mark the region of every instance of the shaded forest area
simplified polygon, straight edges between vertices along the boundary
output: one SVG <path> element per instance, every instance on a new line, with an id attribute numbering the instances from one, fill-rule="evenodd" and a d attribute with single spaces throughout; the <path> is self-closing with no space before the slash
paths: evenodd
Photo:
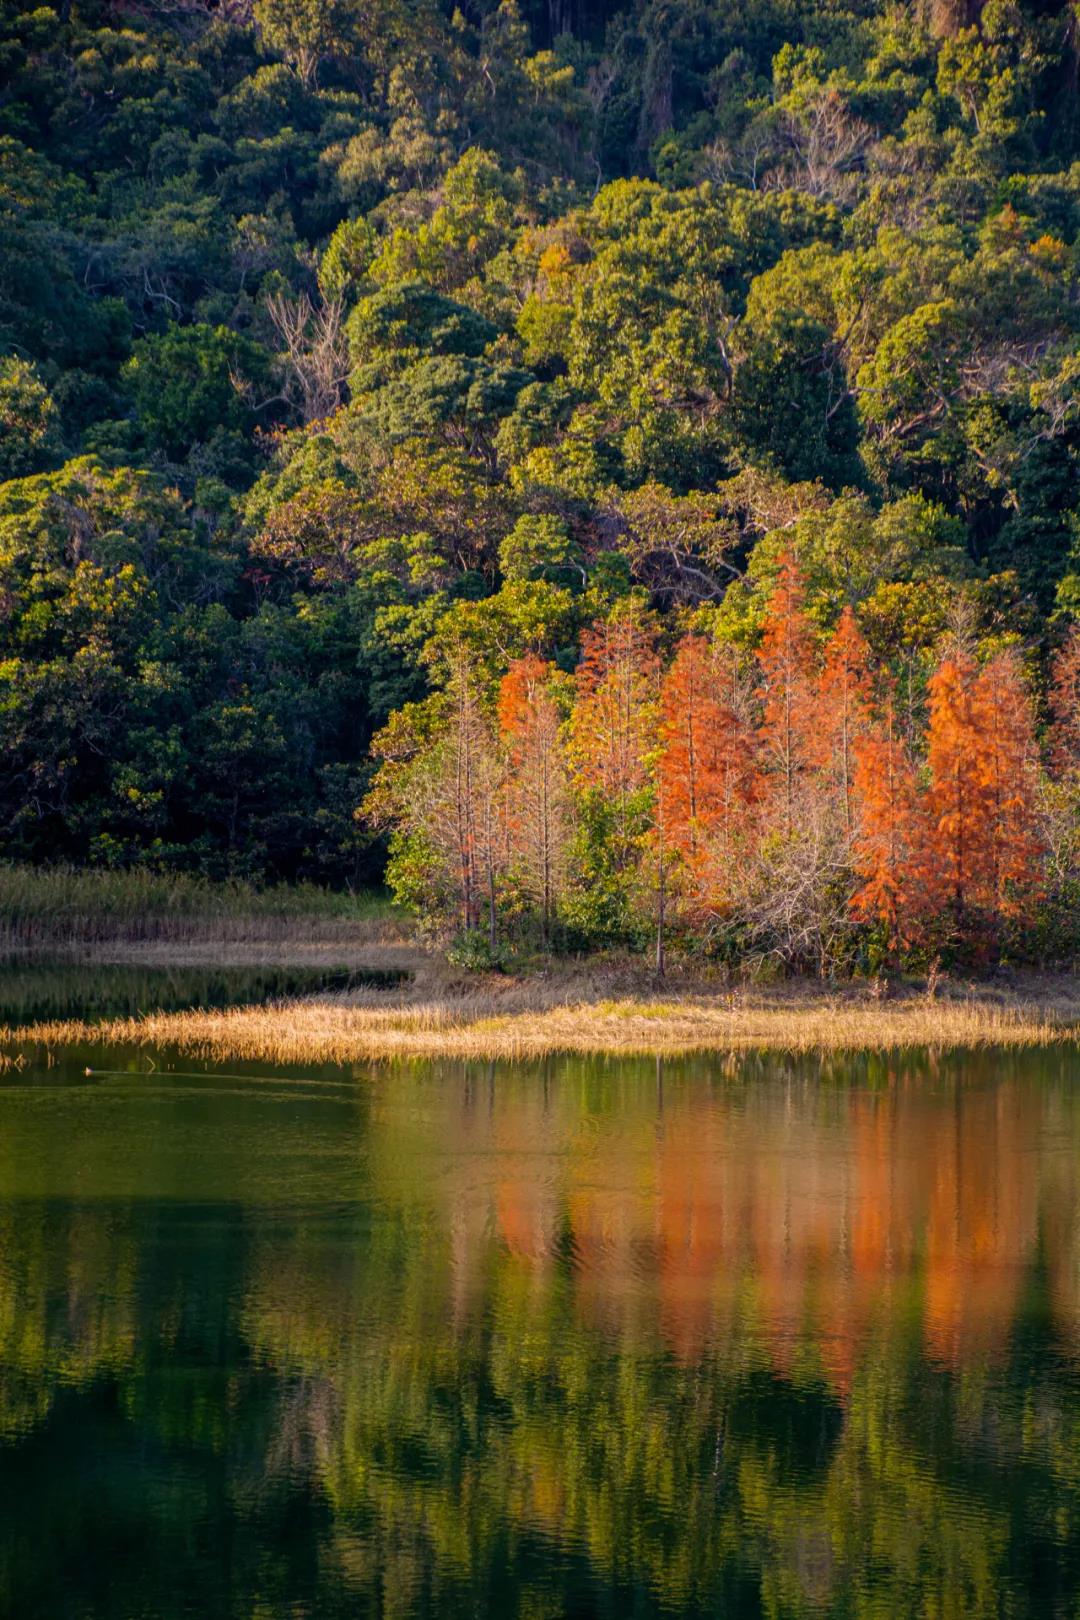
<path id="1" fill-rule="evenodd" d="M 483 6 L 296 0 L 90 4 L 0 9 L 0 857 L 343 886 L 388 872 L 397 891 L 478 956 L 516 944 L 638 945 L 671 928 L 714 947 L 816 966 L 946 950 L 1065 959 L 1077 952 L 1080 840 L 1076 616 L 1080 611 L 1079 38 L 1069 6 L 680 0 Z M 551 860 L 537 854 L 535 797 L 525 760 L 549 762 Z M 703 809 L 691 764 L 695 724 L 717 747 Z M 852 707 L 835 755 L 838 659 Z"/>

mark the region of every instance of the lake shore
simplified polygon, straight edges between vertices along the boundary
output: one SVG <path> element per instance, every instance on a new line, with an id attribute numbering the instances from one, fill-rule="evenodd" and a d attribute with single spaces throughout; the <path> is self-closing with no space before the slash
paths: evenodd
<path id="1" fill-rule="evenodd" d="M 532 1059 L 558 1054 L 665 1055 L 763 1050 L 797 1053 L 1056 1044 L 1080 1041 L 1080 981 L 1070 976 L 1023 976 L 1005 984 L 949 983 L 933 996 L 918 987 L 826 986 L 803 981 L 765 988 L 649 990 L 613 975 L 560 972 L 530 978 L 461 982 L 430 966 L 402 991 L 361 990 L 341 995 L 323 994 L 265 1006 L 145 1015 L 99 1022 L 63 1021 L 0 1031 L 0 1050 L 10 1065 L 25 1050 L 84 1044 L 171 1049 L 199 1059 L 314 1064 L 433 1058 L 488 1060 Z"/>

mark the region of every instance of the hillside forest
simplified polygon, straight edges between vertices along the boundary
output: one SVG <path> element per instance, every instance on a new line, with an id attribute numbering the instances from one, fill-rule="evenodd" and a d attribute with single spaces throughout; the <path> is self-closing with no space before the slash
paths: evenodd
<path id="1" fill-rule="evenodd" d="M 548 949 L 682 950 L 830 972 L 912 960 L 1072 962 L 1080 950 L 1080 34 L 1074 9 L 1048 0 L 476 0 L 456 8 L 435 0 L 73 0 L 53 6 L 0 4 L 0 859 L 346 887 L 381 880 L 467 963 Z"/>

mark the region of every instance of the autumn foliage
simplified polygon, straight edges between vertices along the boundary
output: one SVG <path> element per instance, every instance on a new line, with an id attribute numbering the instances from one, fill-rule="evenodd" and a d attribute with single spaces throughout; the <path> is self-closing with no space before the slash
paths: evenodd
<path id="1" fill-rule="evenodd" d="M 601 914 L 606 938 L 655 939 L 659 967 L 668 933 L 823 971 L 873 945 L 879 959 L 952 949 L 987 958 L 1032 921 L 1055 868 L 1048 778 L 1040 759 L 1033 702 L 1019 651 L 1009 646 L 981 658 L 960 638 L 945 644 L 926 676 L 921 715 L 910 706 L 901 724 L 891 674 L 877 665 L 850 606 L 824 634 L 808 609 L 805 581 L 793 556 L 781 558 L 753 656 L 691 629 L 663 657 L 654 623 L 633 598 L 583 633 L 581 662 L 570 676 L 532 652 L 511 662 L 486 708 L 468 671 L 456 669 L 433 737 L 401 763 L 388 732 L 374 798 L 407 847 L 423 851 L 469 927 L 486 922 L 494 942 L 499 908 L 508 928 L 533 919 L 541 944 L 550 945 L 568 928 L 586 943 Z M 1050 757 L 1057 777 L 1080 782 L 1080 640 L 1073 638 L 1057 656 L 1051 691 Z"/>
<path id="2" fill-rule="evenodd" d="M 932 860 L 925 807 L 920 796 L 915 767 L 904 740 L 898 735 L 892 704 L 887 705 L 878 723 L 865 731 L 855 740 L 853 786 L 857 813 L 852 855 L 858 885 L 850 903 L 854 916 L 881 924 L 891 950 L 911 944 L 927 905 L 922 877 Z"/>
<path id="3" fill-rule="evenodd" d="M 702 636 L 691 634 L 681 640 L 661 686 L 657 775 L 657 820 L 672 851 L 681 862 L 689 908 L 696 916 L 708 911 L 710 894 L 716 890 L 711 871 L 719 862 L 735 860 L 751 832 L 755 784 L 753 740 L 738 709 L 737 677 Z"/>
<path id="4" fill-rule="evenodd" d="M 789 556 L 782 560 L 778 581 L 771 598 L 757 660 L 760 679 L 761 721 L 759 731 L 760 755 L 758 763 L 762 796 L 771 802 L 776 818 L 787 832 L 792 830 L 800 780 L 818 751 L 816 745 L 814 658 L 812 631 L 805 610 L 805 587 L 794 560 Z"/>
<path id="5" fill-rule="evenodd" d="M 547 942 L 564 878 L 568 820 L 567 773 L 560 737 L 562 718 L 556 698 L 553 667 L 531 653 L 514 662 L 501 682 L 498 700 L 498 725 L 508 764 L 504 797 L 509 850 L 524 892 L 536 908 L 543 942 Z"/>
<path id="6" fill-rule="evenodd" d="M 570 725 L 569 755 L 580 783 L 600 790 L 613 803 L 621 807 L 647 783 L 646 759 L 654 740 L 659 661 L 650 627 L 632 612 L 620 612 L 587 630 L 582 637 L 581 658 L 576 674 L 577 694 Z"/>

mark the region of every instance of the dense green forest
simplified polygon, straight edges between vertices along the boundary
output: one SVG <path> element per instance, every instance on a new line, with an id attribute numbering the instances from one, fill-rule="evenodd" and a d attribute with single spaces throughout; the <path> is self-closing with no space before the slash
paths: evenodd
<path id="1" fill-rule="evenodd" d="M 810 625 L 825 643 L 848 605 L 911 739 L 923 736 L 928 688 L 948 638 L 979 664 L 1006 655 L 1021 661 L 1044 727 L 1051 667 L 1080 608 L 1080 304 L 1080 35 L 1071 6 L 944 0 L 918 5 L 861 0 L 553 0 L 446 8 L 430 0 L 175 0 L 30 6 L 0 6 L 0 658 L 0 856 L 339 884 L 377 877 L 394 813 L 356 815 L 372 784 L 371 739 L 385 760 L 403 736 L 413 754 L 443 726 L 467 654 L 490 711 L 508 666 L 534 654 L 569 681 L 590 625 L 639 615 L 663 656 L 691 629 L 738 660 L 756 649 L 783 558 L 797 558 Z M 603 912 L 568 905 L 576 937 L 638 938 L 642 925 L 629 890 Z M 417 835 L 397 810 L 399 888 L 427 908 L 458 903 L 417 874 Z M 574 832 L 578 879 L 603 886 L 596 804 Z M 522 889 L 500 873 L 499 906 L 520 915 Z"/>

